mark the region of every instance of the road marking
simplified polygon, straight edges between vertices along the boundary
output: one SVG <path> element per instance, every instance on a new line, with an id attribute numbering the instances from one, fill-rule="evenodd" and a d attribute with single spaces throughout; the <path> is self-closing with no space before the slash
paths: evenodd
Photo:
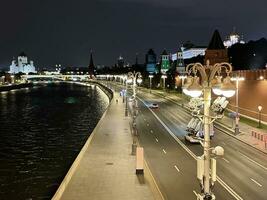
<path id="1" fill-rule="evenodd" d="M 193 192 L 196 196 L 197 198 L 198 196 L 198 195 L 196 191 L 194 189 Z"/>
<path id="2" fill-rule="evenodd" d="M 156 137 L 155 141 L 156 139 L 156 142 L 160 142 L 159 141 Z"/>
<path id="3" fill-rule="evenodd" d="M 175 165 L 176 166 L 174 166 L 177 171 L 180 172 L 179 168 Z"/>
<path id="4" fill-rule="evenodd" d="M 258 182 L 252 178 L 249 179 L 259 186 L 262 187 L 262 185 Z"/>
<path id="5" fill-rule="evenodd" d="M 255 161 L 244 154 L 240 152 L 239 153 L 255 164 L 264 169 L 267 171 L 267 168 L 264 166 Z"/>
<path id="6" fill-rule="evenodd" d="M 197 158 L 197 156 L 184 144 L 183 144 L 181 140 L 176 137 L 176 136 L 170 129 L 151 109 L 147 107 L 155 117 L 162 125 L 167 131 L 175 140 L 184 150 L 196 160 Z M 239 200 L 243 200 L 243 198 L 241 197 L 229 186 L 217 175 L 217 179 L 220 184 L 236 199 Z M 138 97 L 137 98 L 145 105 L 144 101 Z"/>
<path id="7" fill-rule="evenodd" d="M 230 163 L 227 159 L 223 158 L 222 158 L 225 162 Z"/>
<path id="8" fill-rule="evenodd" d="M 164 148 L 163 151 L 165 154 L 167 153 Z"/>
<path id="9" fill-rule="evenodd" d="M 152 133 L 153 133 L 153 130 L 149 131 Z"/>

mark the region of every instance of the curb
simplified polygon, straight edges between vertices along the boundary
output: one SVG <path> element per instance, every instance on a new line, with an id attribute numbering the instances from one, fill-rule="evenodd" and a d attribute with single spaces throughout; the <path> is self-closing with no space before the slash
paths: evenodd
<path id="1" fill-rule="evenodd" d="M 254 145 L 249 144 L 242 140 L 237 137 L 231 133 L 228 132 L 224 130 L 219 128 L 218 126 L 220 126 L 226 129 L 231 132 L 234 132 L 229 128 L 227 127 L 223 124 L 219 122 L 215 122 L 216 124 L 216 128 L 220 130 L 226 134 L 234 138 L 247 145 L 255 149 L 256 150 L 265 154 L 267 154 L 267 152 L 264 151 L 253 146 Z M 239 131 L 241 132 L 239 133 L 245 133 L 243 132 Z"/>

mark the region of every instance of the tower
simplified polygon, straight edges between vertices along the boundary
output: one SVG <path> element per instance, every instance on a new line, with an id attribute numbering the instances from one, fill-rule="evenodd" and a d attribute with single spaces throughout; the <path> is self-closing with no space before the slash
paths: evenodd
<path id="1" fill-rule="evenodd" d="M 157 57 L 154 51 L 152 50 L 154 49 L 149 49 L 146 55 L 146 71 L 150 73 L 151 74 L 155 73 L 156 71 L 157 61 Z"/>
<path id="2" fill-rule="evenodd" d="M 206 49 L 205 56 L 205 64 L 207 60 L 209 60 L 211 65 L 214 65 L 215 63 L 228 62 L 229 62 L 228 53 L 228 52 L 223 43 L 220 35 L 218 31 L 219 30 L 215 30 L 213 34 L 212 38 L 210 41 L 208 48 Z"/>
<path id="3" fill-rule="evenodd" d="M 95 75 L 95 67 L 93 61 L 93 57 L 92 52 L 91 50 L 90 57 L 90 64 L 89 62 L 88 70 L 89 74 L 91 77 Z"/>
<path id="4" fill-rule="evenodd" d="M 119 68 L 123 68 L 124 66 L 124 58 L 120 55 L 118 59 L 118 66 Z"/>
<path id="5" fill-rule="evenodd" d="M 165 73 L 169 70 L 170 66 L 170 57 L 166 50 L 164 50 L 161 55 L 161 71 L 163 74 L 167 74 Z"/>

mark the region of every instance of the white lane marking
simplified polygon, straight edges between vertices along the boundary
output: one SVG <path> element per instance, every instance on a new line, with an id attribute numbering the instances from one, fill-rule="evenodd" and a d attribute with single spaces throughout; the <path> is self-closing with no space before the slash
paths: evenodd
<path id="1" fill-rule="evenodd" d="M 160 141 L 156 138 L 155 137 L 156 142 L 158 142 Z"/>
<path id="2" fill-rule="evenodd" d="M 230 163 L 227 159 L 223 158 L 222 158 L 225 162 Z"/>
<path id="3" fill-rule="evenodd" d="M 165 154 L 167 153 L 164 148 L 163 151 Z"/>
<path id="4" fill-rule="evenodd" d="M 175 140 L 184 150 L 196 160 L 197 158 L 195 154 L 187 147 L 183 144 L 181 140 L 176 137 L 175 135 L 163 121 L 149 108 L 147 107 L 152 113 L 155 117 L 162 125 L 167 131 Z M 217 175 L 217 179 L 220 184 L 236 199 L 239 200 L 243 200 L 243 198 L 241 197 L 229 186 Z M 138 97 L 139 100 L 145 105 L 144 101 Z"/>
<path id="5" fill-rule="evenodd" d="M 252 162 L 262 168 L 266 170 L 267 170 L 267 167 L 264 166 L 255 161 L 244 154 L 240 152 L 239 152 L 241 155 L 245 157 Z"/>
<path id="6" fill-rule="evenodd" d="M 262 185 L 258 182 L 252 178 L 249 179 L 259 186 L 262 187 Z"/>
<path id="7" fill-rule="evenodd" d="M 177 171 L 180 172 L 179 168 L 175 165 L 176 166 L 174 166 Z"/>
<path id="8" fill-rule="evenodd" d="M 196 196 L 197 198 L 198 196 L 198 195 L 196 191 L 194 189 L 193 192 Z"/>
<path id="9" fill-rule="evenodd" d="M 153 130 L 149 131 L 152 133 L 153 133 Z"/>

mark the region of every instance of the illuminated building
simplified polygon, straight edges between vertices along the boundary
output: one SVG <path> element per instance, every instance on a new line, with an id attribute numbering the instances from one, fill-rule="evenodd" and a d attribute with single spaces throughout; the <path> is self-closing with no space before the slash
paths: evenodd
<path id="1" fill-rule="evenodd" d="M 204 56 L 205 55 L 206 47 L 199 46 L 195 46 L 193 47 L 186 49 L 188 48 L 183 48 L 182 46 L 183 59 L 188 59 L 199 56 L 200 54 L 200 56 Z"/>
<path id="2" fill-rule="evenodd" d="M 18 57 L 17 62 L 14 58 L 12 61 L 12 65 L 11 63 L 9 73 L 13 74 L 20 73 L 20 72 L 23 73 L 27 74 L 32 73 L 36 73 L 35 67 L 33 63 L 33 61 L 28 62 L 28 58 L 27 56 L 23 51 Z"/>
<path id="3" fill-rule="evenodd" d="M 235 30 L 235 28 L 234 28 L 232 33 L 228 36 L 227 37 L 225 41 L 222 43 L 224 43 L 224 47 L 225 46 L 228 48 L 237 43 L 245 44 L 244 43 L 246 42 L 242 39 L 242 35 L 241 38 Z"/>
<path id="4" fill-rule="evenodd" d="M 118 63 L 117 63 L 119 68 L 123 68 L 124 66 L 124 58 L 120 55 L 118 59 Z"/>
<path id="5" fill-rule="evenodd" d="M 167 70 L 168 71 L 170 67 L 170 55 L 166 52 L 168 51 L 164 50 L 161 55 L 161 73 L 166 74 Z"/>
<path id="6" fill-rule="evenodd" d="M 157 57 L 154 51 L 152 50 L 154 49 L 149 49 L 146 55 L 146 71 L 152 74 L 155 73 L 156 69 L 157 61 Z"/>

